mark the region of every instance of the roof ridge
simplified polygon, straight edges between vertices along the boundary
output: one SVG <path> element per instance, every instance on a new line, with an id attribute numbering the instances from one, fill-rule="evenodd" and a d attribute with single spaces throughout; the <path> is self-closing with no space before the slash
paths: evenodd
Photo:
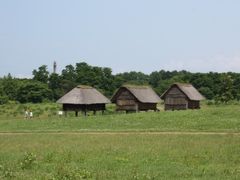
<path id="1" fill-rule="evenodd" d="M 147 85 L 138 85 L 124 84 L 126 85 L 122 85 L 122 87 L 129 88 L 143 89 L 146 89 L 151 87 Z"/>
<path id="2" fill-rule="evenodd" d="M 194 86 L 192 84 L 188 83 L 174 83 L 173 85 L 186 86 Z"/>
<path id="3" fill-rule="evenodd" d="M 93 87 L 85 85 L 79 85 L 75 88 L 88 89 L 95 89 Z"/>

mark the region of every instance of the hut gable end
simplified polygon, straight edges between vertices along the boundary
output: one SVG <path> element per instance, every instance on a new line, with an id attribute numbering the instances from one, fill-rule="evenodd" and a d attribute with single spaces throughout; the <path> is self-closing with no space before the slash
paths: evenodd
<path id="1" fill-rule="evenodd" d="M 171 87 L 173 88 L 169 89 L 168 93 L 166 94 L 166 98 L 172 97 L 173 98 L 186 98 L 186 96 L 183 92 L 178 89 L 180 88 L 175 87 Z"/>
<path id="2" fill-rule="evenodd" d="M 143 86 L 123 86 L 119 88 L 113 96 L 111 100 L 114 103 L 116 103 L 117 107 L 116 106 L 117 111 L 123 110 L 126 111 L 139 111 L 143 110 L 147 111 L 148 110 L 156 110 L 157 108 L 157 104 L 160 100 L 160 99 L 156 93 L 149 87 Z"/>
<path id="3" fill-rule="evenodd" d="M 190 84 L 185 84 L 175 83 L 177 84 L 173 84 L 167 91 L 165 91 L 161 97 L 164 101 L 165 106 L 165 110 L 171 110 L 190 109 L 199 109 L 200 107 L 200 100 L 204 99 L 204 97 Z"/>
<path id="4" fill-rule="evenodd" d="M 120 100 L 135 100 L 135 97 L 127 90 L 125 89 L 123 90 L 119 93 L 118 98 Z"/>
<path id="5" fill-rule="evenodd" d="M 136 99 L 127 89 L 124 89 L 120 90 L 120 91 L 118 95 L 118 97 L 116 103 L 116 104 L 120 106 L 124 106 L 129 105 L 129 106 L 136 105 Z"/>

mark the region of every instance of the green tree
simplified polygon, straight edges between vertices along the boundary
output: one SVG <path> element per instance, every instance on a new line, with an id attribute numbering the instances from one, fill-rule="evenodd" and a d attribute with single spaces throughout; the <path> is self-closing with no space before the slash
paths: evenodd
<path id="1" fill-rule="evenodd" d="M 0 85 L 0 105 L 7 103 L 9 99 L 8 98 L 8 97 L 5 93 L 3 89 L 2 85 Z"/>
<path id="2" fill-rule="evenodd" d="M 234 99 L 240 100 L 240 75 L 235 74 L 235 76 L 233 84 L 233 93 Z"/>
<path id="3" fill-rule="evenodd" d="M 72 81 L 64 79 L 62 79 L 61 84 L 61 88 L 63 92 L 63 94 L 69 91 L 78 85 L 78 84 Z"/>
<path id="4" fill-rule="evenodd" d="M 43 83 L 48 83 L 49 73 L 47 69 L 47 66 L 45 65 L 43 65 L 39 67 L 38 70 L 33 70 L 32 75 L 33 73 L 33 80 L 39 81 Z"/>
<path id="5" fill-rule="evenodd" d="M 149 83 L 152 87 L 157 88 L 159 84 L 162 79 L 162 77 L 160 73 L 156 71 L 154 72 L 152 72 L 149 77 Z"/>
<path id="6" fill-rule="evenodd" d="M 2 88 L 4 92 L 4 93 L 8 98 L 10 100 L 16 100 L 17 92 L 18 88 L 19 80 L 12 77 L 11 74 L 7 74 L 9 75 L 3 77 L 2 82 Z"/>
<path id="7" fill-rule="evenodd" d="M 193 84 L 207 99 L 215 99 L 222 102 L 227 102 L 230 100 L 235 99 L 240 100 L 240 73 L 218 73 L 214 72 L 206 73 L 192 73 L 185 71 L 169 71 L 161 70 L 153 72 L 150 75 L 135 71 L 120 73 L 113 76 L 111 68 L 92 66 L 84 62 L 80 62 L 75 65 L 67 65 L 62 71 L 61 75 L 48 73 L 47 66 L 44 65 L 33 71 L 33 77 L 32 81 L 14 78 L 9 74 L 0 79 L 0 103 L 7 102 L 7 100 L 19 100 L 22 102 L 34 102 L 41 101 L 44 99 L 55 100 L 79 84 L 88 85 L 92 86 L 100 90 L 106 95 L 110 97 L 117 88 L 124 84 L 146 85 L 150 84 L 157 92 L 160 95 L 174 83 L 179 82 L 185 82 Z M 45 91 L 46 95 L 41 93 Z M 28 89 L 25 87 L 29 85 Z M 43 98 L 40 97 L 42 94 Z"/>
<path id="8" fill-rule="evenodd" d="M 224 73 L 222 73 L 220 78 L 221 82 L 219 93 L 216 97 L 217 102 L 218 101 L 222 101 L 220 102 L 226 103 L 231 100 L 233 99 L 233 93 L 232 95 L 233 89 L 233 80 L 231 76 L 231 75 Z"/>
<path id="9" fill-rule="evenodd" d="M 47 84 L 42 83 L 37 81 L 25 81 L 24 83 L 23 81 L 18 90 L 18 93 L 17 100 L 22 103 L 32 102 L 33 103 L 40 103 L 46 100 L 52 99 L 52 94 L 50 90 L 47 85 Z"/>
<path id="10" fill-rule="evenodd" d="M 130 71 L 132 72 L 128 72 L 117 74 L 117 76 L 121 77 L 123 79 L 124 83 L 131 84 L 141 85 L 145 85 L 149 84 L 149 76 L 141 72 L 140 72 Z"/>
<path id="11" fill-rule="evenodd" d="M 76 77 L 77 75 L 76 81 L 78 84 L 87 85 L 93 86 L 91 85 L 96 84 L 96 78 L 100 78 L 97 76 L 96 75 L 99 68 L 94 68 L 94 69 L 86 63 L 84 62 L 80 62 L 82 63 L 76 63 Z"/>
<path id="12" fill-rule="evenodd" d="M 62 70 L 62 76 L 61 74 L 62 78 L 62 79 L 74 82 L 76 82 L 76 72 L 74 66 L 70 65 L 68 65 L 65 67 L 66 68 Z"/>
<path id="13" fill-rule="evenodd" d="M 213 99 L 214 98 L 214 94 L 212 90 L 210 88 L 206 87 L 201 87 L 200 89 L 199 87 L 199 92 L 204 95 L 207 99 Z"/>
<path id="14" fill-rule="evenodd" d="M 112 74 L 112 70 L 109 68 L 102 68 L 101 71 L 101 77 L 99 83 L 99 87 L 103 92 L 103 93 L 109 97 L 111 97 L 115 89 L 114 78 L 114 76 Z"/>
<path id="15" fill-rule="evenodd" d="M 51 88 L 53 100 L 56 100 L 60 98 L 63 94 L 64 93 L 61 86 L 62 81 L 61 77 L 57 74 L 56 73 L 52 73 L 49 77 L 49 81 L 48 86 L 50 90 Z"/>

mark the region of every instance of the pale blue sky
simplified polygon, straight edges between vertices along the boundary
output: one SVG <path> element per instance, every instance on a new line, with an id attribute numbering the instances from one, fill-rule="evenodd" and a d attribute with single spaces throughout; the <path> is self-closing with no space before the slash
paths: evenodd
<path id="1" fill-rule="evenodd" d="M 49 70 L 52 70 L 51 65 L 56 59 L 59 71 L 68 64 L 84 61 L 92 65 L 111 67 L 114 73 L 129 71 L 133 70 L 148 73 L 159 69 L 172 70 L 186 70 L 194 72 L 223 71 L 231 71 L 240 72 L 240 0 L 234 0 L 37 0 L 0 0 L 0 76 L 5 75 L 9 72 L 15 76 L 30 77 L 33 69 L 43 64 L 50 65 Z"/>

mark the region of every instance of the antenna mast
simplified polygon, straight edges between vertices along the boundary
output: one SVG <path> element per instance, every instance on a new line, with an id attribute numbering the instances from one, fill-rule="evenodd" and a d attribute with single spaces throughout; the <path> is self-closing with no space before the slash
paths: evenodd
<path id="1" fill-rule="evenodd" d="M 53 73 L 56 73 L 57 65 L 56 61 L 54 61 L 53 66 Z"/>

